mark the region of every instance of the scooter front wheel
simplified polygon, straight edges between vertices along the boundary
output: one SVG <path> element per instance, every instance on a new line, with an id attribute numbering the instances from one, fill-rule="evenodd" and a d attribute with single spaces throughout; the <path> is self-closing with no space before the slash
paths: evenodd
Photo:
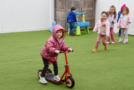
<path id="1" fill-rule="evenodd" d="M 75 82 L 73 78 L 74 77 L 68 76 L 68 81 L 66 82 L 66 86 L 70 88 L 73 88 L 75 84 Z"/>

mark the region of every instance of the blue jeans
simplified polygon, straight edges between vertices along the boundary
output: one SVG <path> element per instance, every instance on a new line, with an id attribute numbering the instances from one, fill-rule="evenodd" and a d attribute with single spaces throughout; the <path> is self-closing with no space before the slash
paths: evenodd
<path id="1" fill-rule="evenodd" d="M 74 32 L 75 26 L 75 22 L 71 22 L 69 23 L 70 29 L 70 34 L 73 34 Z"/>

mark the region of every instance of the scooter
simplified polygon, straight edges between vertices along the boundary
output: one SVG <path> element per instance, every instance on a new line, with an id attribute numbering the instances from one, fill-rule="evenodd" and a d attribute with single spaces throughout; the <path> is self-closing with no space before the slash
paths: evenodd
<path id="1" fill-rule="evenodd" d="M 66 52 L 60 51 L 60 53 L 64 53 L 65 57 L 66 64 L 65 67 L 65 71 L 62 76 L 60 80 L 59 81 L 55 81 L 54 79 L 54 75 L 51 70 L 51 69 L 48 68 L 48 69 L 45 74 L 45 76 L 46 80 L 56 84 L 60 84 L 62 82 L 66 82 L 66 86 L 69 88 L 73 88 L 75 84 L 75 82 L 71 73 L 70 72 L 67 58 L 67 53 L 71 51 L 67 50 Z M 39 70 L 38 73 L 38 77 L 41 77 L 42 70 Z M 56 54 L 58 53 L 53 52 Z M 63 80 L 64 75 L 65 77 Z"/>

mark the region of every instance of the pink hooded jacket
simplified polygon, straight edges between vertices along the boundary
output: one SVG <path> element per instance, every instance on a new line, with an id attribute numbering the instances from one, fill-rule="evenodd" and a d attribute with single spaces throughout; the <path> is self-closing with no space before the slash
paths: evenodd
<path id="1" fill-rule="evenodd" d="M 64 34 L 67 34 L 66 33 L 65 29 L 61 26 L 57 25 L 55 26 L 54 26 L 53 30 L 52 35 L 47 41 L 45 45 L 44 45 L 42 50 L 41 51 L 40 55 L 44 58 L 52 62 L 52 63 L 57 61 L 57 56 L 59 55 L 54 54 L 55 50 L 67 51 L 69 47 L 65 45 L 65 43 L 63 39 L 65 38 L 65 35 L 64 36 L 59 42 L 56 37 L 56 32 L 61 29 L 63 29 L 64 30 Z"/>
<path id="2" fill-rule="evenodd" d="M 110 27 L 110 23 L 107 18 L 105 21 L 101 22 L 101 19 L 99 19 L 99 20 L 95 26 L 93 30 L 95 33 L 98 29 L 98 34 L 103 35 L 109 36 Z M 105 24 L 105 27 L 102 27 L 102 24 Z"/>

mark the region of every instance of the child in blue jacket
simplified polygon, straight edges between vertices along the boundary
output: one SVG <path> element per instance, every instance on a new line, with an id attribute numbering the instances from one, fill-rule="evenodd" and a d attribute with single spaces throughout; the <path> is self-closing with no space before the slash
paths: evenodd
<path id="1" fill-rule="evenodd" d="M 71 10 L 68 15 L 67 20 L 67 21 L 70 26 L 70 35 L 73 36 L 74 36 L 75 23 L 75 22 L 79 23 L 77 21 L 75 11 L 76 13 L 76 8 L 74 7 L 72 7 Z"/>

